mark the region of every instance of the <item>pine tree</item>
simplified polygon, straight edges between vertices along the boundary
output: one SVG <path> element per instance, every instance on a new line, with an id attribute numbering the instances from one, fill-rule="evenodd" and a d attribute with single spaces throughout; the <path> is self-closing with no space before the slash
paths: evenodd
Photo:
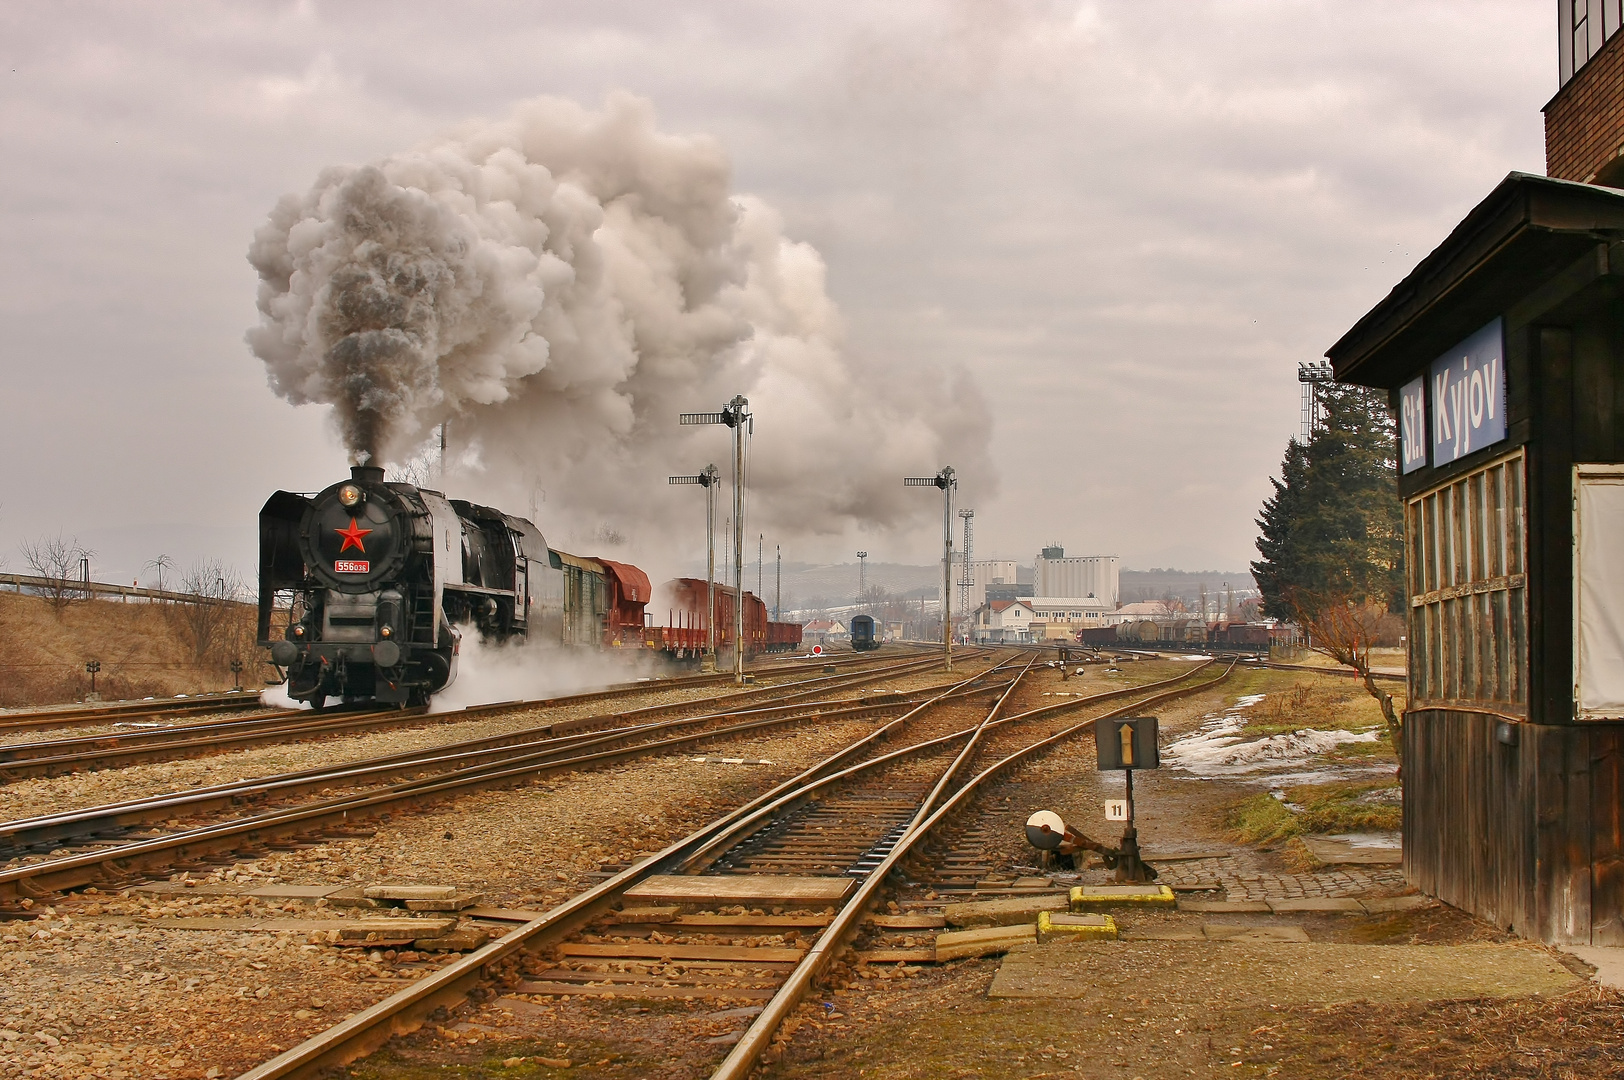
<path id="1" fill-rule="evenodd" d="M 1271 480 L 1274 490 L 1258 517 L 1260 561 L 1251 564 L 1269 616 L 1302 619 L 1329 604 L 1371 604 L 1391 610 L 1402 610 L 1403 570 L 1402 508 L 1397 496 L 1393 425 L 1384 394 L 1360 387 L 1331 385 L 1321 391 L 1327 421 L 1305 446 L 1294 439 L 1288 444 L 1279 480 Z"/>

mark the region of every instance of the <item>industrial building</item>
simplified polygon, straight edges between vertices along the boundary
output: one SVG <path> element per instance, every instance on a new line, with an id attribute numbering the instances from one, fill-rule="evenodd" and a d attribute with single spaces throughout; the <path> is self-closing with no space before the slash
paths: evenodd
<path id="1" fill-rule="evenodd" d="M 1016 595 L 1015 588 L 1019 583 L 1019 565 L 1013 560 L 976 560 L 971 563 L 970 586 L 965 611 L 974 612 L 985 604 L 989 598 L 988 587 L 993 586 L 1005 587 L 999 592 L 1006 592 L 1010 595 L 995 595 L 992 599 L 1011 599 Z M 1025 595 L 1031 595 L 1030 590 Z"/>
<path id="2" fill-rule="evenodd" d="M 1055 544 L 1044 548 L 1035 560 L 1035 595 L 1042 597 L 1097 597 L 1113 609 L 1120 603 L 1119 577 L 1120 573 L 1120 558 L 1113 555 L 1066 557 L 1062 546 Z"/>

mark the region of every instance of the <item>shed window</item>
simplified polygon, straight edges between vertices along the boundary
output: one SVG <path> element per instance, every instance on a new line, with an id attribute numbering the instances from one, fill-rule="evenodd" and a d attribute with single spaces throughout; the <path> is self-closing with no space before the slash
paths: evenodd
<path id="1" fill-rule="evenodd" d="M 1415 704 L 1488 703 L 1520 713 L 1527 709 L 1527 635 L 1525 553 L 1525 459 L 1520 451 L 1409 500 L 1406 507 L 1406 566 L 1409 600 L 1408 634 L 1410 685 Z"/>

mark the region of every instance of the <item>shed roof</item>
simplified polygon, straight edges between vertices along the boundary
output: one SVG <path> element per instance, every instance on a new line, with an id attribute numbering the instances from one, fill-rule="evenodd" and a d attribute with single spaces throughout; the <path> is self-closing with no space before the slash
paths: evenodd
<path id="1" fill-rule="evenodd" d="M 1539 289 L 1601 243 L 1624 239 L 1624 191 L 1513 171 L 1471 211 L 1439 245 L 1327 351 L 1337 380 L 1387 389 L 1400 385 L 1414 374 L 1416 356 L 1435 357 Z"/>

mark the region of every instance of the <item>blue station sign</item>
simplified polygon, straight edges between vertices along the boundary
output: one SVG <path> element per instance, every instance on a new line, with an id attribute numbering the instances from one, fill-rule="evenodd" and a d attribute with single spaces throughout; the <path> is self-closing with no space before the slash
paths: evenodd
<path id="1" fill-rule="evenodd" d="M 1401 388 L 1400 395 L 1399 433 L 1400 439 L 1400 469 L 1402 474 L 1407 474 L 1426 466 L 1428 445 L 1426 411 L 1426 376 L 1419 376 Z"/>
<path id="2" fill-rule="evenodd" d="M 1503 319 L 1497 318 L 1431 363 L 1427 388 L 1430 408 L 1432 466 L 1437 467 L 1454 461 L 1472 452 L 1505 439 L 1508 433 L 1505 410 L 1504 338 Z"/>

